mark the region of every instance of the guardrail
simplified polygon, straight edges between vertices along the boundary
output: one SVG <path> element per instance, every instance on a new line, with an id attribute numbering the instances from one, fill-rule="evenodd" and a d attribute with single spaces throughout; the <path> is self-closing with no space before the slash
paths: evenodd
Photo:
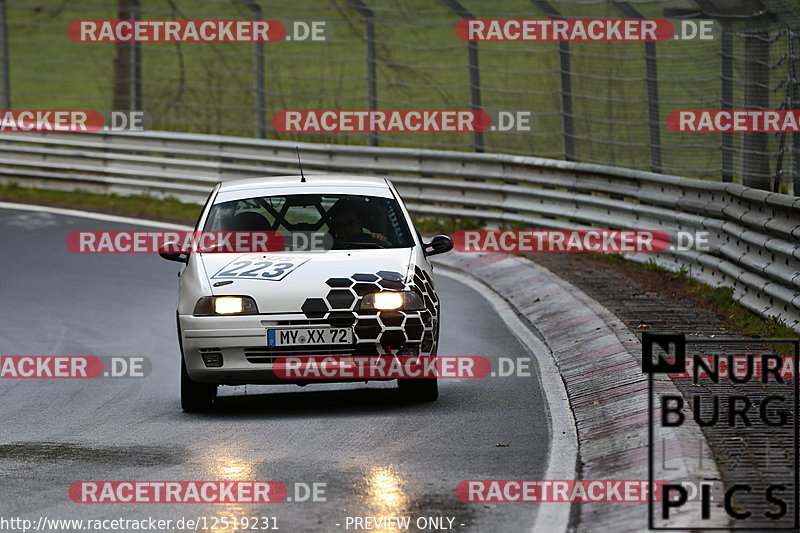
<path id="1" fill-rule="evenodd" d="M 215 182 L 231 179 L 297 173 L 296 145 L 300 147 L 304 170 L 308 173 L 363 173 L 389 175 L 412 211 L 419 214 L 476 217 L 494 225 L 516 223 L 543 229 L 629 228 L 709 232 L 709 251 L 673 250 L 657 254 L 632 254 L 628 257 L 641 262 L 652 259 L 671 270 L 689 269 L 693 277 L 715 286 L 733 286 L 736 300 L 763 316 L 778 315 L 800 332 L 800 197 L 752 189 L 736 184 L 703 181 L 597 165 L 509 155 L 269 141 L 246 138 L 164 132 L 74 134 L 64 133 L 0 134 L 0 181 L 32 186 L 125 194 L 145 194 L 161 197 L 172 196 L 185 201 L 202 202 Z"/>

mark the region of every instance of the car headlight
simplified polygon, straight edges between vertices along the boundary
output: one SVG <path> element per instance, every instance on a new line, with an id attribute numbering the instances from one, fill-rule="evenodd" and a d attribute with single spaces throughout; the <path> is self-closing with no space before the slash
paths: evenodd
<path id="1" fill-rule="evenodd" d="M 366 294 L 361 301 L 360 310 L 418 310 L 424 308 L 424 303 L 422 299 L 416 292 L 410 291 L 383 291 Z"/>
<path id="2" fill-rule="evenodd" d="M 248 296 L 219 296 L 215 297 L 207 296 L 201 298 L 196 305 L 193 314 L 197 316 L 226 315 L 258 314 L 257 306 L 253 298 Z"/>

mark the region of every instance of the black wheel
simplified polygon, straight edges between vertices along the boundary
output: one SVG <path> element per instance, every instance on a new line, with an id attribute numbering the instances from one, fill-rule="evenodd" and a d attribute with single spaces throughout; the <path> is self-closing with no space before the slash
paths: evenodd
<path id="1" fill-rule="evenodd" d="M 409 401 L 420 402 L 430 402 L 438 400 L 438 378 L 422 378 L 420 379 L 398 379 L 398 386 L 401 392 Z"/>
<path id="2" fill-rule="evenodd" d="M 181 405 L 184 412 L 201 412 L 209 410 L 213 405 L 217 390 L 217 385 L 193 382 L 188 375 L 183 357 L 181 357 Z"/>

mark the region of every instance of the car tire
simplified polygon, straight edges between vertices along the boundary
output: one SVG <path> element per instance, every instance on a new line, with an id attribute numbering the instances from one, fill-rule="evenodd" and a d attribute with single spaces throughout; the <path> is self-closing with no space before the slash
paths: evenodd
<path id="1" fill-rule="evenodd" d="M 209 410 L 213 406 L 217 391 L 217 385 L 213 384 L 198 383 L 194 382 L 189 378 L 184 359 L 181 356 L 181 406 L 183 411 L 191 413 L 202 412 Z"/>
<path id="2" fill-rule="evenodd" d="M 398 379 L 398 387 L 402 394 L 407 400 L 415 402 L 430 402 L 438 400 L 438 378 L 423 378 L 421 379 Z"/>

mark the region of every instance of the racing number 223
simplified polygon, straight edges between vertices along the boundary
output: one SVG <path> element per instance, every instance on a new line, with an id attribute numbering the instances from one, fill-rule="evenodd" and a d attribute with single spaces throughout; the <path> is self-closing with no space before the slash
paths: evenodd
<path id="1" fill-rule="evenodd" d="M 284 261 L 280 262 L 261 260 L 262 261 L 237 260 L 223 268 L 220 272 L 213 276 L 215 278 L 237 278 L 270 279 L 275 280 L 283 277 L 299 265 L 299 263 Z"/>

